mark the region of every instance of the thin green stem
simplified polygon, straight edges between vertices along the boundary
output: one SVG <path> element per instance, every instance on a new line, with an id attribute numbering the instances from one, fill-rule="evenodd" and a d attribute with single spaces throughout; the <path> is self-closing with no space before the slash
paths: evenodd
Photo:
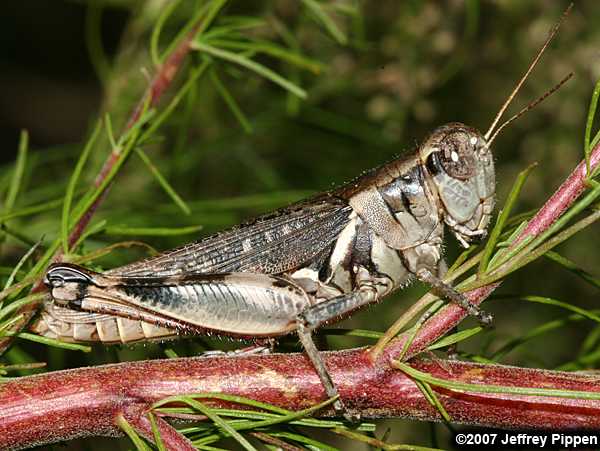
<path id="1" fill-rule="evenodd" d="M 61 227 L 61 232 L 63 249 L 63 253 L 68 254 L 70 250 L 69 247 L 69 234 L 70 230 L 69 225 L 69 219 L 72 202 L 75 192 L 77 183 L 79 179 L 93 147 L 96 141 L 102 126 L 101 121 L 98 121 L 83 150 L 69 179 L 63 203 Z"/>
<path id="2" fill-rule="evenodd" d="M 473 384 L 435 377 L 427 373 L 414 369 L 409 365 L 395 360 L 392 365 L 413 378 L 431 385 L 464 393 L 493 393 L 528 396 L 532 396 L 555 397 L 573 399 L 596 400 L 600 400 L 600 392 L 595 392 L 544 388 L 505 386 L 489 384 Z"/>
<path id="3" fill-rule="evenodd" d="M 502 210 L 499 215 L 495 225 L 486 244 L 483 254 L 479 263 L 478 276 L 480 276 L 486 271 L 493 252 L 506 222 L 517 200 L 525 182 L 528 176 L 535 167 L 538 164 L 536 163 L 530 165 L 524 170 L 519 173 L 515 182 L 514 183 Z"/>
<path id="4" fill-rule="evenodd" d="M 5 200 L 4 213 L 9 213 L 13 208 L 17 198 L 21 185 L 26 165 L 28 149 L 29 137 L 27 130 L 22 130 L 20 136 L 17 158 L 14 171 L 12 176 L 7 195 Z"/>
<path id="5" fill-rule="evenodd" d="M 199 39 L 192 43 L 192 48 L 199 51 L 220 59 L 239 65 L 248 69 L 269 80 L 301 98 L 306 98 L 307 94 L 304 90 L 270 69 L 240 54 L 238 54 L 214 47 L 206 43 Z"/>
<path id="6" fill-rule="evenodd" d="M 590 158 L 592 147 L 593 147 L 590 142 L 591 134 L 598 102 L 598 99 L 600 95 L 600 80 L 598 80 L 594 88 L 590 102 L 586 124 L 585 134 L 584 141 L 584 152 L 586 164 L 586 173 L 589 177 L 590 173 Z"/>

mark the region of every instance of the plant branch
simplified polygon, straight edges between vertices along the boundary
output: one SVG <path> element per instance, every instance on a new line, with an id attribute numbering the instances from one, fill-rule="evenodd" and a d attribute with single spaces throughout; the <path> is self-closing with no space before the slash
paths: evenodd
<path id="1" fill-rule="evenodd" d="M 117 419 L 124 418 L 142 435 L 153 441 L 152 425 L 148 417 L 154 403 L 167 397 L 189 393 L 221 393 L 249 397 L 287 409 L 301 410 L 320 402 L 325 395 L 320 380 L 304 354 L 275 354 L 263 356 L 173 359 L 129 363 L 71 370 L 15 379 L 0 386 L 0 447 L 21 448 L 84 436 L 121 434 Z M 455 382 L 453 386 L 441 387 L 431 383 L 436 396 L 453 422 L 494 427 L 561 429 L 600 429 L 600 376 L 454 361 L 412 359 L 411 368 L 435 381 L 445 380 Z M 399 417 L 423 420 L 441 420 L 440 412 L 432 406 L 422 390 L 394 360 L 402 351 L 408 338 L 405 334 L 389 344 L 379 358 L 374 359 L 366 349 L 359 349 L 326 353 L 325 359 L 334 381 L 350 413 L 366 418 L 384 418 Z M 523 230 L 516 242 L 527 236 L 537 237 L 551 226 L 586 188 L 585 162 L 582 162 Z M 411 342 L 405 358 L 413 357 L 461 321 L 465 315 L 461 307 L 449 305 L 425 323 Z M 156 424 L 167 449 L 190 449 L 190 442 L 161 418 L 156 418 Z M 498 286 L 498 282 L 467 292 L 472 302 L 479 304 Z M 539 395 L 539 390 L 524 394 L 523 389 L 574 390 L 573 397 Z M 231 402 L 206 397 L 202 402 L 211 407 L 231 407 Z M 600 164 L 600 144 L 591 153 L 590 163 L 593 169 Z M 508 387 L 506 392 L 481 392 L 487 387 Z M 482 390 L 459 388 L 466 384 L 479 385 Z M 333 411 L 329 408 L 320 412 L 325 416 L 332 415 Z"/>
<path id="2" fill-rule="evenodd" d="M 158 68 L 148 87 L 134 109 L 125 126 L 125 131 L 131 129 L 140 119 L 145 108 L 156 106 L 164 94 L 172 84 L 190 50 L 190 44 L 199 31 L 203 20 L 194 25 L 188 35 L 183 38 L 179 44 Z M 104 200 L 109 189 L 110 184 L 83 215 L 74 228 L 69 236 L 69 247 L 76 243 L 89 223 L 94 213 Z M 117 147 L 112 149 L 111 153 L 106 160 L 94 181 L 94 187 L 99 188 L 117 162 L 121 153 L 121 149 Z M 60 258 L 61 254 L 58 251 L 54 258 L 55 262 Z"/>
<path id="3" fill-rule="evenodd" d="M 25 447 L 85 436 L 122 434 L 116 418 L 124 418 L 142 435 L 153 441 L 151 423 L 147 416 L 153 403 L 169 396 L 189 393 L 216 392 L 248 397 L 288 409 L 299 410 L 318 403 L 325 395 L 314 369 L 303 354 L 275 354 L 265 356 L 174 359 L 128 363 L 64 371 L 16 379 L 0 386 L 0 447 Z M 463 362 L 413 359 L 410 367 L 436 379 L 456 382 L 455 387 L 471 384 L 517 388 L 571 390 L 588 395 L 579 397 L 547 396 L 509 392 L 494 392 L 433 386 L 437 397 L 454 423 L 495 427 L 560 429 L 600 429 L 600 376 Z M 350 413 L 367 418 L 384 418 L 399 417 L 423 420 L 441 420 L 440 412 L 429 403 L 423 392 L 406 373 L 395 368 L 394 359 L 401 353 L 409 337 L 403 335 L 389 344 L 376 360 L 364 349 L 326 353 L 326 363 Z M 582 162 L 529 223 L 515 243 L 527 236 L 537 237 L 544 233 L 581 194 L 586 187 L 585 162 Z M 464 312 L 459 306 L 449 305 L 425 323 L 412 340 L 404 358 L 412 358 L 464 319 Z M 157 425 L 167 449 L 189 449 L 190 443 L 164 420 L 157 418 Z M 498 286 L 497 282 L 471 291 L 467 295 L 473 303 L 479 304 Z M 590 166 L 595 169 L 600 163 L 600 144 L 591 153 Z M 204 402 L 213 407 L 230 407 L 232 403 L 206 398 Z M 329 408 L 320 413 L 325 416 L 334 414 Z"/>
<path id="4" fill-rule="evenodd" d="M 151 427 L 147 415 L 153 403 L 171 395 L 216 392 L 248 397 L 286 409 L 299 410 L 322 401 L 325 395 L 321 384 L 309 360 L 302 353 L 237 357 L 191 358 L 144 361 L 77 369 L 15 379 L 0 386 L 0 448 L 18 448 L 55 442 L 76 437 L 100 435 L 111 436 L 121 435 L 116 418 L 121 415 L 144 436 L 151 438 Z M 443 360 L 415 360 L 410 367 L 434 377 L 459 383 L 528 388 L 549 388 L 587 392 L 592 399 L 579 399 L 554 396 L 536 396 L 508 393 L 481 393 L 433 387 L 453 422 L 493 427 L 564 429 L 600 429 L 600 376 Z M 326 363 L 350 413 L 360 413 L 363 418 L 384 418 L 399 417 L 423 420 L 440 420 L 440 413 L 431 406 L 415 383 L 403 372 L 386 365 L 373 365 L 364 349 L 358 349 L 325 353 Z M 165 422 L 158 422 L 163 440 L 169 449 L 183 449 L 185 443 Z M 205 397 L 202 402 L 213 407 L 231 407 L 231 403 Z M 334 414 L 329 408 L 320 414 L 327 416 Z"/>

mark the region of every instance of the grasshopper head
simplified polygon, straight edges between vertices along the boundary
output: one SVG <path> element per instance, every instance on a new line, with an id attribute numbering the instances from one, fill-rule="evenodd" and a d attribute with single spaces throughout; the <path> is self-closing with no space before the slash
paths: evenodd
<path id="1" fill-rule="evenodd" d="M 57 303 L 67 305 L 75 305 L 84 295 L 86 289 L 89 285 L 94 283 L 92 272 L 88 271 L 81 267 L 62 263 L 58 263 L 50 266 L 44 278 L 44 283 L 49 289 L 53 298 Z"/>
<path id="2" fill-rule="evenodd" d="M 468 247 L 468 243 L 476 237 L 481 237 L 485 235 L 494 205 L 495 183 L 495 175 L 493 157 L 484 137 L 476 130 L 459 123 L 451 123 L 436 129 L 419 149 L 419 156 L 437 190 L 445 222 L 450 228 L 463 246 Z"/>

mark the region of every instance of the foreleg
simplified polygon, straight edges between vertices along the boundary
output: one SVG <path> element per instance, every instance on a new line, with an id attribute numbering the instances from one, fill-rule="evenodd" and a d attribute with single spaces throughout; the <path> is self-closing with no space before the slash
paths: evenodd
<path id="1" fill-rule="evenodd" d="M 432 288 L 439 296 L 457 304 L 467 311 L 469 315 L 476 317 L 480 321 L 482 325 L 489 326 L 492 321 L 492 316 L 484 312 L 477 306 L 471 302 L 462 294 L 440 278 L 446 273 L 445 263 L 441 255 L 441 250 L 438 244 L 428 243 L 417 247 L 403 251 L 402 256 L 404 264 L 411 273 L 415 275 L 417 279 L 431 286 Z"/>
<path id="2" fill-rule="evenodd" d="M 459 292 L 451 286 L 435 275 L 428 268 L 420 268 L 415 273 L 416 277 L 421 281 L 431 286 L 438 295 L 455 303 L 467 311 L 468 314 L 475 317 L 485 326 L 490 326 L 493 319 L 491 315 L 483 311 L 479 307 L 468 300 L 465 295 Z"/>

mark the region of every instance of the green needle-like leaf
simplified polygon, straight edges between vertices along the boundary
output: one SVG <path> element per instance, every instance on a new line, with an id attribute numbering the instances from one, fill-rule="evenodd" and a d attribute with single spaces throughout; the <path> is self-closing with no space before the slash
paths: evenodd
<path id="1" fill-rule="evenodd" d="M 221 418 L 215 411 L 204 404 L 192 398 L 187 398 L 185 402 L 208 417 L 213 423 L 226 432 L 239 443 L 242 447 L 248 451 L 256 451 L 256 448 L 253 446 L 238 432 L 226 421 Z"/>
<path id="2" fill-rule="evenodd" d="M 176 236 L 196 233 L 202 229 L 203 225 L 195 225 L 197 226 L 179 227 L 173 227 L 169 228 L 165 227 L 133 227 L 109 226 L 104 229 L 104 232 L 109 235 L 118 235 L 141 236 Z"/>
<path id="3" fill-rule="evenodd" d="M 347 43 L 347 39 L 345 35 L 339 28 L 335 22 L 329 16 L 324 10 L 323 6 L 316 0 L 302 0 L 302 3 L 313 13 L 316 18 L 325 28 L 330 34 L 339 44 L 344 45 Z"/>
<path id="4" fill-rule="evenodd" d="M 594 392 L 570 390 L 546 388 L 505 386 L 489 384 L 473 384 L 438 378 L 424 372 L 417 370 L 406 364 L 401 362 L 396 361 L 392 364 L 400 370 L 404 372 L 412 378 L 436 386 L 461 392 L 510 394 L 517 395 L 533 396 L 556 397 L 576 399 L 600 400 L 600 392 Z"/>
<path id="5" fill-rule="evenodd" d="M 35 251 L 41 244 L 41 240 L 32 246 L 21 258 L 17 264 L 14 268 L 5 284 L 4 289 L 5 290 L 11 286 L 16 276 L 16 275 L 24 264 Z M 0 300 L 0 306 L 3 304 Z"/>
<path id="6" fill-rule="evenodd" d="M 124 417 L 122 414 L 119 414 L 116 419 L 117 420 L 117 424 L 121 429 L 129 438 L 133 443 L 137 451 L 151 451 L 150 447 L 147 445 L 134 429 Z"/>
<path id="7" fill-rule="evenodd" d="M 266 67 L 242 55 L 238 54 L 214 47 L 198 39 L 192 44 L 192 48 L 205 53 L 214 57 L 220 59 L 239 65 L 246 68 L 271 81 L 301 98 L 306 98 L 307 95 L 305 91 L 290 81 Z"/>
<path id="8" fill-rule="evenodd" d="M 148 412 L 147 414 L 151 424 L 151 428 L 153 433 L 154 440 L 157 447 L 158 451 L 167 451 L 167 450 L 161 436 L 160 432 L 156 423 L 156 417 L 152 412 Z"/>
<path id="9" fill-rule="evenodd" d="M 493 252 L 500 236 L 520 193 L 527 178 L 533 169 L 536 167 L 537 163 L 535 163 L 530 165 L 524 170 L 519 173 L 515 182 L 514 183 L 502 210 L 499 215 L 495 225 L 486 244 L 483 255 L 479 264 L 478 275 L 482 274 L 486 271 Z"/>
<path id="10" fill-rule="evenodd" d="M 66 192 L 64 199 L 62 213 L 61 232 L 63 251 L 65 254 L 69 254 L 69 234 L 70 230 L 69 225 L 72 201 L 74 196 L 77 183 L 80 177 L 86 162 L 95 143 L 101 129 L 102 123 L 98 121 L 83 150 L 69 179 Z"/>
<path id="11" fill-rule="evenodd" d="M 20 332 L 16 334 L 10 332 L 2 334 L 5 336 L 15 336 L 19 338 L 53 347 L 71 350 L 81 351 L 86 353 L 91 352 L 91 346 L 83 345 L 75 343 L 70 343 L 57 340 L 26 332 Z"/>
<path id="12" fill-rule="evenodd" d="M 584 152 L 586 164 L 587 174 L 590 175 L 590 156 L 593 145 L 597 141 L 598 135 L 594 138 L 594 142 L 590 143 L 591 134 L 598 102 L 598 99 L 600 95 L 600 80 L 598 80 L 594 88 L 590 102 L 586 125 L 584 141 Z"/>
<path id="13" fill-rule="evenodd" d="M 446 347 L 465 340 L 477 334 L 483 330 L 485 330 L 480 326 L 468 329 L 451 334 L 444 337 L 428 347 L 427 350 L 434 350 Z"/>
<path id="14" fill-rule="evenodd" d="M 561 255 L 556 252 L 552 251 L 548 251 L 543 255 L 547 258 L 557 263 L 563 267 L 595 287 L 600 289 L 600 278 L 595 277 L 580 267 L 574 262 Z"/>
<path id="15" fill-rule="evenodd" d="M 444 421 L 448 423 L 452 421 L 450 416 L 437 397 L 430 385 L 426 383 L 419 380 L 415 380 L 416 385 L 420 389 L 424 396 L 431 405 L 438 410 Z"/>
<path id="16" fill-rule="evenodd" d="M 159 51 L 159 42 L 161 33 L 164 25 L 173 12 L 180 4 L 182 0 L 173 0 L 168 3 L 159 16 L 154 27 L 152 31 L 150 42 L 150 53 L 152 60 L 153 64 L 157 67 L 162 63 Z"/>
<path id="17" fill-rule="evenodd" d="M 187 204 L 184 201 L 161 173 L 148 156 L 140 147 L 135 149 L 136 153 L 144 163 L 166 193 L 181 210 L 184 214 L 189 215 L 191 211 Z"/>
<path id="18" fill-rule="evenodd" d="M 17 158 L 15 165 L 8 192 L 5 200 L 4 211 L 5 214 L 10 213 L 14 206 L 20 189 L 26 165 L 28 149 L 29 136 L 26 130 L 22 130 L 20 136 Z"/>
<path id="19" fill-rule="evenodd" d="M 215 69 L 213 68 L 210 73 L 212 82 L 219 93 L 233 114 L 240 123 L 245 132 L 249 134 L 253 133 L 253 128 L 249 121 L 233 97 L 227 89 L 220 80 L 217 74 Z"/>

